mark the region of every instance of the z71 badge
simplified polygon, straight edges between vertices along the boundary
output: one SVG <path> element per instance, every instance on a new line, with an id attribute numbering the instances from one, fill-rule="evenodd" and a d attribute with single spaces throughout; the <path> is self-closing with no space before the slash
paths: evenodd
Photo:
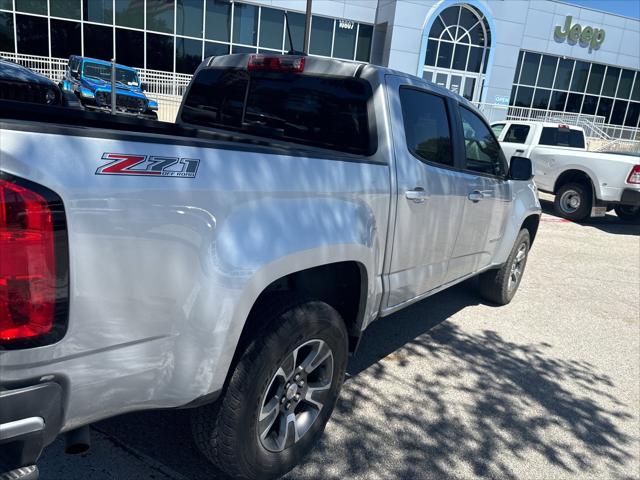
<path id="1" fill-rule="evenodd" d="M 96 175 L 117 175 L 140 176 L 157 176 L 172 177 L 195 178 L 200 160 L 195 159 L 172 157 L 139 155 L 108 153 L 104 153 L 101 159 L 110 162 L 96 169 Z"/>

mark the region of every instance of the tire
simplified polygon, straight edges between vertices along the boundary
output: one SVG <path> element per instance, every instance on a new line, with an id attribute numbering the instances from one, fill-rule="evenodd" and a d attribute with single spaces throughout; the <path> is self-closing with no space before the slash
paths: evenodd
<path id="1" fill-rule="evenodd" d="M 554 204 L 556 212 L 562 217 L 574 221 L 581 221 L 590 216 L 592 204 L 592 193 L 590 187 L 586 185 L 578 183 L 568 183 L 560 187 L 555 195 Z"/>
<path id="2" fill-rule="evenodd" d="M 276 305 L 270 304 L 270 312 L 263 315 L 265 328 L 256 334 L 238 361 L 221 399 L 214 404 L 197 408 L 192 412 L 191 423 L 194 440 L 200 451 L 219 469 L 233 478 L 256 480 L 277 478 L 289 471 L 310 451 L 321 435 L 337 401 L 345 374 L 348 350 L 348 335 L 343 321 L 335 309 L 323 302 L 302 300 L 285 302 L 278 300 Z M 298 365 L 309 358 L 308 369 Z M 292 360 L 297 360 L 296 366 L 291 367 Z M 293 433 L 299 428 L 299 438 Z M 328 348 L 332 355 L 325 357 Z M 293 426 L 289 423 L 293 412 Z M 302 375 L 298 381 L 296 375 Z"/>
<path id="3" fill-rule="evenodd" d="M 530 236 L 528 230 L 522 229 L 519 233 L 511 252 L 507 260 L 499 269 L 490 270 L 479 275 L 479 288 L 481 297 L 490 302 L 499 305 L 506 305 L 511 302 L 516 293 L 522 278 L 528 257 L 530 246 Z"/>
<path id="4" fill-rule="evenodd" d="M 622 220 L 628 222 L 635 222 L 640 221 L 640 206 L 622 205 L 616 205 L 614 208 L 616 215 Z"/>

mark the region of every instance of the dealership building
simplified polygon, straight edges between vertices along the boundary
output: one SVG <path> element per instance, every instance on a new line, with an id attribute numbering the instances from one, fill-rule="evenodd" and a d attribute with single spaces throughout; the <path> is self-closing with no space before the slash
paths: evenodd
<path id="1" fill-rule="evenodd" d="M 474 102 L 601 117 L 601 123 L 630 128 L 640 128 L 640 20 L 552 0 L 313 0 L 309 54 L 379 64 L 426 78 L 455 91 Z M 306 0 L 254 0 L 250 2 L 225 0 L 0 0 L 0 54 L 20 59 L 28 56 L 65 58 L 73 54 L 110 59 L 145 70 L 191 74 L 205 56 L 239 52 L 285 52 L 291 49 L 285 25 L 288 20 L 294 49 L 302 49 Z"/>

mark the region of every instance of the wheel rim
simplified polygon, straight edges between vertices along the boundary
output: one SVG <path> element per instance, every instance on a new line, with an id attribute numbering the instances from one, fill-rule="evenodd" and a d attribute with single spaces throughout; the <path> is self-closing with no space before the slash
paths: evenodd
<path id="1" fill-rule="evenodd" d="M 573 213 L 577 211 L 580 207 L 581 203 L 581 199 L 580 194 L 576 191 L 571 189 L 564 192 L 561 196 L 559 203 L 562 210 L 567 213 Z"/>
<path id="2" fill-rule="evenodd" d="M 333 377 L 333 351 L 323 340 L 313 338 L 294 349 L 284 360 L 272 378 L 262 398 L 258 419 L 257 436 L 264 449 L 274 452 L 280 452 L 301 440 L 318 418 L 330 395 Z"/>
<path id="3" fill-rule="evenodd" d="M 508 288 L 509 292 L 513 291 L 518 285 L 522 277 L 527 256 L 527 243 L 522 243 L 519 247 L 513 262 L 511 266 L 508 283 Z"/>

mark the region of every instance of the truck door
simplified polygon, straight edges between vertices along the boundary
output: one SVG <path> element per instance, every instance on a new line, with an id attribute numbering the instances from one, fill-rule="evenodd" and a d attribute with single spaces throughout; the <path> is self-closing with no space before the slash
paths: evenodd
<path id="1" fill-rule="evenodd" d="M 387 306 L 391 307 L 412 299 L 442 285 L 458 230 L 464 201 L 456 180 L 459 174 L 454 167 L 455 152 L 460 150 L 453 140 L 454 124 L 450 114 L 449 101 L 423 83 L 388 75 L 387 80 L 397 183 L 397 198 L 396 219 L 389 272 L 389 294 Z"/>
<path id="2" fill-rule="evenodd" d="M 459 179 L 465 191 L 465 200 L 460 229 L 447 274 L 446 281 L 451 281 L 477 271 L 490 264 L 504 231 L 505 224 L 511 201 L 510 186 L 506 178 L 507 164 L 500 146 L 485 121 L 473 111 L 461 106 L 459 110 L 461 121 L 461 134 L 464 138 L 464 159 Z"/>
<path id="3" fill-rule="evenodd" d="M 507 162 L 510 162 L 511 156 L 527 156 L 526 152 L 528 144 L 527 140 L 530 135 L 531 130 L 531 126 L 525 124 L 511 123 L 506 130 L 501 145 Z"/>

